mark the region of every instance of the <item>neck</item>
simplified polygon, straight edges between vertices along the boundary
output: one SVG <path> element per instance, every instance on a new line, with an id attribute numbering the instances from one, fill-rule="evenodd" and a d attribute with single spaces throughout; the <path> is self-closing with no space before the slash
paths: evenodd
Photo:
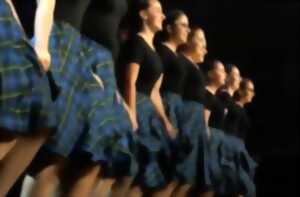
<path id="1" fill-rule="evenodd" d="M 193 59 L 192 55 L 187 52 L 183 52 L 182 54 L 183 54 L 185 58 L 186 58 L 192 63 L 195 65 L 195 63 Z"/>
<path id="2" fill-rule="evenodd" d="M 236 104 L 243 108 L 244 108 L 244 104 L 245 105 L 242 101 L 236 101 Z"/>
<path id="3" fill-rule="evenodd" d="M 232 87 L 228 86 L 226 86 L 225 91 L 232 97 L 233 96 L 235 91 Z"/>
<path id="4" fill-rule="evenodd" d="M 164 45 L 169 48 L 172 52 L 176 53 L 176 52 L 178 45 L 176 44 L 177 43 L 171 40 L 167 40 L 169 41 L 163 42 L 163 46 Z"/>
<path id="5" fill-rule="evenodd" d="M 206 89 L 211 93 L 214 95 L 215 95 L 218 89 L 218 87 L 214 86 L 216 85 L 210 84 L 206 86 Z"/>
<path id="6" fill-rule="evenodd" d="M 144 38 L 147 43 L 153 48 L 154 48 L 153 43 L 154 36 L 155 34 L 150 28 L 146 27 L 144 27 L 143 30 L 138 33 L 138 35 L 139 35 Z"/>

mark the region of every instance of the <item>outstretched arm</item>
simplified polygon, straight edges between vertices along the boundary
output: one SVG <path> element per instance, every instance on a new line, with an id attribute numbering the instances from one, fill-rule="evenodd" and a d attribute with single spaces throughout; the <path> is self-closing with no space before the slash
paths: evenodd
<path id="1" fill-rule="evenodd" d="M 44 71 L 47 71 L 51 62 L 51 58 L 48 49 L 49 42 L 49 38 L 53 22 L 53 18 L 55 6 L 55 0 L 37 0 L 37 8 L 35 16 L 34 30 L 35 40 L 34 47 L 39 59 L 41 64 L 42 64 Z"/>

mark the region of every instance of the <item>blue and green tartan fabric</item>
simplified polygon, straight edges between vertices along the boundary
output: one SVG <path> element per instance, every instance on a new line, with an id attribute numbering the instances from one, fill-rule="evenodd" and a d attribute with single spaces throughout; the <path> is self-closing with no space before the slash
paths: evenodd
<path id="1" fill-rule="evenodd" d="M 42 73 L 34 50 L 26 40 L 25 35 L 13 16 L 8 5 L 3 0 L 0 3 L 0 117 L 0 127 L 12 133 L 25 133 L 32 132 L 36 129 L 41 128 L 51 128 L 55 123 L 53 118 L 50 119 L 51 115 L 52 103 L 50 93 L 49 84 L 46 75 Z"/>
<path id="2" fill-rule="evenodd" d="M 103 83 L 103 89 L 99 89 L 90 91 L 90 87 L 87 86 L 86 89 L 90 94 L 91 105 L 88 118 L 91 125 L 87 134 L 84 139 L 84 143 L 82 149 L 91 153 L 94 161 L 104 161 L 110 169 L 108 170 L 117 172 L 122 171 L 122 174 L 128 175 L 132 175 L 136 174 L 137 167 L 136 166 L 135 158 L 132 152 L 134 147 L 134 142 L 132 128 L 127 112 L 123 105 L 123 100 L 118 95 L 116 81 L 114 71 L 114 65 L 112 61 L 111 53 L 109 52 L 100 45 L 84 37 L 83 51 L 85 52 L 85 56 L 84 60 L 87 65 L 91 65 L 92 72 L 100 77 Z"/>
<path id="3" fill-rule="evenodd" d="M 236 193 L 243 194 L 248 197 L 254 197 L 256 192 L 255 185 L 253 181 L 254 172 L 257 165 L 251 157 L 246 149 L 245 145 L 242 140 L 234 136 L 228 135 L 223 131 L 215 128 L 211 128 L 211 136 L 209 144 L 210 149 L 209 149 L 211 173 L 212 184 L 216 192 L 220 194 L 225 195 Z"/>
<path id="4" fill-rule="evenodd" d="M 54 59 L 51 71 L 58 90 L 58 96 L 55 103 L 57 111 L 58 127 L 47 146 L 51 151 L 66 157 L 77 151 L 82 151 L 90 153 L 94 161 L 112 164 L 123 162 L 127 164 L 134 164 L 133 157 L 129 146 L 132 141 L 130 138 L 132 129 L 126 112 L 123 106 L 115 100 L 116 86 L 112 58 L 110 52 L 94 42 L 85 37 L 81 36 L 76 30 L 69 25 L 64 23 L 59 23 L 54 27 L 51 42 L 52 55 Z M 103 82 L 103 88 L 96 80 L 95 75 L 101 78 Z"/>
<path id="5" fill-rule="evenodd" d="M 179 132 L 177 137 L 175 149 L 174 158 L 176 162 L 174 174 L 176 179 L 183 184 L 188 184 L 192 185 L 196 183 L 197 178 L 202 180 L 205 184 L 209 184 L 208 171 L 208 166 L 205 161 L 208 159 L 204 151 L 206 147 L 205 140 L 205 126 L 203 112 L 204 108 L 200 103 L 186 100 L 182 100 L 180 96 L 170 93 L 165 93 L 164 98 L 166 110 L 173 124 L 177 126 Z"/>
<path id="6" fill-rule="evenodd" d="M 162 166 L 160 164 L 160 158 L 162 154 L 165 158 L 169 158 L 171 153 L 170 152 L 169 142 L 165 134 L 165 130 L 162 124 L 159 119 L 152 102 L 149 96 L 139 93 L 137 95 L 137 119 L 138 123 L 137 138 L 137 147 L 136 151 L 137 159 L 139 166 L 139 171 L 137 176 L 136 181 L 143 186 L 149 188 L 155 188 L 160 187 L 166 184 L 166 178 L 163 172 Z"/>

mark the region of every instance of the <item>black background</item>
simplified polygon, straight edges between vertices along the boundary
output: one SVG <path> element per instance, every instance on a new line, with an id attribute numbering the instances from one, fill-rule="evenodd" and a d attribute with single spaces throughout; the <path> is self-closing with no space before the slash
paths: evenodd
<path id="1" fill-rule="evenodd" d="M 299 106 L 300 74 L 299 70 L 300 62 L 300 1 L 292 0 L 279 0 L 275 1 L 267 0 L 173 0 L 161 0 L 166 12 L 171 9 L 183 9 L 189 16 L 192 24 L 201 26 L 205 30 L 208 44 L 208 56 L 239 65 L 243 75 L 253 79 L 256 86 L 256 96 L 254 102 L 248 108 L 253 123 L 253 127 L 247 141 L 250 152 L 258 161 L 260 166 L 257 171 L 256 182 L 259 196 L 277 196 L 288 197 L 297 196 L 299 160 Z"/>

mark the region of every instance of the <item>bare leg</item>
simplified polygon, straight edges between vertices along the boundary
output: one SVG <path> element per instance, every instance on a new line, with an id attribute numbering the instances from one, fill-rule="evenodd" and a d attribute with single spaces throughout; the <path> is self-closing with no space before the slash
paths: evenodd
<path id="1" fill-rule="evenodd" d="M 139 186 L 135 186 L 133 187 L 132 187 L 126 196 L 127 197 L 142 197 L 143 195 L 143 193 L 140 187 Z"/>
<path id="2" fill-rule="evenodd" d="M 35 184 L 34 184 L 30 194 L 30 197 L 42 197 L 40 196 L 47 197 L 52 197 L 54 194 L 58 186 L 60 179 L 61 170 L 63 169 L 64 164 L 63 160 L 59 161 L 54 164 L 48 166 L 36 175 L 35 180 Z"/>
<path id="3" fill-rule="evenodd" d="M 186 197 L 188 194 L 191 188 L 191 185 L 185 184 L 187 185 L 182 185 L 177 187 L 172 194 L 171 197 Z"/>
<path id="4" fill-rule="evenodd" d="M 93 189 L 96 183 L 100 169 L 100 166 L 96 164 L 92 164 L 94 165 L 89 165 L 87 166 L 79 172 L 79 174 L 75 179 L 73 183 L 64 196 L 73 197 L 89 197 L 92 195 Z"/>
<path id="5" fill-rule="evenodd" d="M 167 197 L 171 196 L 171 195 L 176 187 L 177 185 L 177 183 L 176 182 L 172 182 L 169 184 L 164 188 L 160 190 L 153 192 L 152 193 L 150 196 L 153 197 Z"/>
<path id="6" fill-rule="evenodd" d="M 98 197 L 108 197 L 110 193 L 113 183 L 114 185 L 115 179 L 109 178 L 106 179 L 101 179 L 98 183 L 98 184 L 95 189 L 94 194 L 93 196 Z"/>
<path id="7" fill-rule="evenodd" d="M 8 134 L 6 134 L 6 131 L 2 131 L 0 128 L 0 160 L 2 160 L 11 149 L 12 149 L 16 142 L 16 136 Z"/>
<path id="8" fill-rule="evenodd" d="M 129 192 L 131 184 L 132 184 L 133 180 L 133 178 L 131 177 L 124 177 L 119 179 L 113 184 L 111 193 L 111 197 L 128 197 L 125 195 Z"/>
<path id="9" fill-rule="evenodd" d="M 14 146 L 16 144 L 16 140 L 10 140 L 12 141 L 0 142 L 0 159 L 1 161 Z"/>
<path id="10" fill-rule="evenodd" d="M 212 197 L 216 194 L 212 191 L 208 191 L 204 192 L 203 191 L 200 195 L 199 193 L 199 197 Z"/>
<path id="11" fill-rule="evenodd" d="M 1 182 L 0 187 L 0 196 L 6 196 L 6 195 L 10 189 L 14 184 L 18 178 L 29 165 L 42 145 L 44 144 L 50 133 L 50 129 L 42 129 L 28 136 L 23 136 L 17 137 L 16 143 L 14 147 L 10 151 L 3 159 L 1 163 L 0 170 L 0 178 Z"/>

